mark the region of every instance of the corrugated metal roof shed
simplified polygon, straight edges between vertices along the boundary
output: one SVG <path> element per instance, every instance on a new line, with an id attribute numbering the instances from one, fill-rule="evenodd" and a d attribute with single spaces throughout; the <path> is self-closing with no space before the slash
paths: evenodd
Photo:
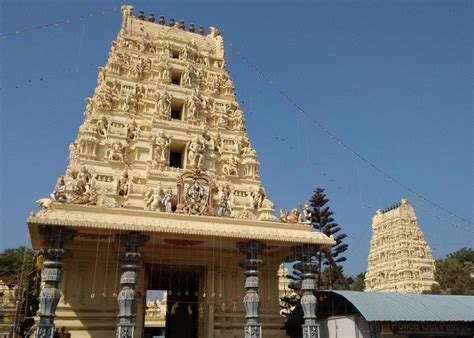
<path id="1" fill-rule="evenodd" d="M 368 321 L 474 321 L 474 296 L 427 295 L 419 294 L 408 294 L 384 292 L 367 292 L 345 291 L 327 291 L 340 295 L 354 305 L 364 318 Z"/>

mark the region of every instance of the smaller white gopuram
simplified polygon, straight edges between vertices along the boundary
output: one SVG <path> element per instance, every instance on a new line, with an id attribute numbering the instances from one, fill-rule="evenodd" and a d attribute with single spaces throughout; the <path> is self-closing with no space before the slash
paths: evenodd
<path id="1" fill-rule="evenodd" d="M 413 208 L 405 198 L 401 202 L 384 210 L 377 210 L 372 222 L 372 235 L 368 260 L 368 266 L 365 279 L 366 291 L 381 291 L 411 293 L 420 293 L 431 288 L 434 283 L 434 272 L 435 266 L 431 251 L 417 223 L 417 219 Z"/>

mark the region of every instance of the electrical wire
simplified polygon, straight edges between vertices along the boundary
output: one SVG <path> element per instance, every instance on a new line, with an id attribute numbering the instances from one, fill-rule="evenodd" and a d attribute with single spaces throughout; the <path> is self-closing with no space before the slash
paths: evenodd
<path id="1" fill-rule="evenodd" d="M 463 217 L 452 212 L 418 192 L 381 168 L 357 151 L 351 146 L 344 142 L 343 140 L 321 123 L 297 103 L 287 94 L 281 89 L 269 78 L 239 50 L 230 43 L 231 50 L 246 63 L 249 67 L 284 99 L 289 105 L 294 107 L 297 111 L 301 113 L 312 123 L 326 134 L 335 142 L 349 152 L 390 181 L 398 185 L 421 200 L 457 219 L 471 226 L 472 226 L 472 222 Z"/>

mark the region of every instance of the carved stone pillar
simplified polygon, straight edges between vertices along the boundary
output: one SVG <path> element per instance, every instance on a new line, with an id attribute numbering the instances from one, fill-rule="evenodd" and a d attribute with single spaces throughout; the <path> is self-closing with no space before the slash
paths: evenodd
<path id="1" fill-rule="evenodd" d="M 302 326 L 303 338 L 319 338 L 319 324 L 316 323 L 316 312 L 317 300 L 314 294 L 316 287 L 316 274 L 319 268 L 318 263 L 312 261 L 310 257 L 314 256 L 318 248 L 317 246 L 308 244 L 301 246 L 293 247 L 296 257 L 300 262 L 294 265 L 295 269 L 301 272 L 301 286 L 302 296 L 300 301 L 304 315 L 304 323 Z"/>
<path id="2" fill-rule="evenodd" d="M 128 234 L 117 235 L 117 242 L 125 246 L 127 251 L 121 255 L 120 259 L 122 263 L 121 269 L 122 271 L 120 282 L 122 288 L 117 297 L 119 309 L 116 338 L 134 338 L 135 328 L 135 321 L 137 298 L 135 289 L 138 281 L 138 275 L 140 267 L 141 255 L 138 251 L 138 247 L 144 244 L 149 240 L 149 236 L 141 234 L 137 232 L 132 232 Z"/>
<path id="3" fill-rule="evenodd" d="M 261 338 L 262 334 L 261 325 L 259 321 L 260 297 L 258 293 L 259 285 L 259 273 L 258 268 L 263 264 L 262 260 L 257 259 L 257 255 L 264 250 L 265 244 L 254 240 L 247 242 L 241 242 L 237 244 L 240 251 L 246 254 L 246 259 L 240 262 L 241 266 L 246 269 L 245 274 L 246 278 L 245 283 L 246 294 L 244 297 L 243 301 L 246 312 L 246 317 L 247 321 L 244 329 L 245 338 Z"/>
<path id="4" fill-rule="evenodd" d="M 44 283 L 39 296 L 39 320 L 35 338 L 52 338 L 54 334 L 54 321 L 56 309 L 61 297 L 61 293 L 59 285 L 63 278 L 64 259 L 71 256 L 71 251 L 63 249 L 64 242 L 72 240 L 75 236 L 77 232 L 61 227 L 56 227 L 48 226 L 41 229 L 42 242 L 45 247 L 38 252 L 45 259 L 41 275 L 42 281 Z"/>

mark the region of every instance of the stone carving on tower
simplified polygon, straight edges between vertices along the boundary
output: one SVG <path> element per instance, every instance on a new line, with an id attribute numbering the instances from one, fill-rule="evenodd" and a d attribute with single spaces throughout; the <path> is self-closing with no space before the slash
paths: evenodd
<path id="1" fill-rule="evenodd" d="M 434 276 L 435 266 L 431 251 L 417 223 L 415 212 L 406 199 L 402 199 L 400 203 L 384 210 L 378 210 L 372 221 L 372 228 L 373 232 L 370 247 L 370 251 L 368 259 L 368 267 L 365 279 L 366 291 L 385 291 L 411 293 L 421 293 L 426 290 L 430 290 L 431 286 L 435 283 Z"/>
<path id="2" fill-rule="evenodd" d="M 245 119 L 235 96 L 233 83 L 226 69 L 224 58 L 224 41 L 218 30 L 212 26 L 208 35 L 203 32 L 187 31 L 180 24 L 168 26 L 131 18 L 131 7 L 122 7 L 123 23 L 117 38 L 113 41 L 106 66 L 100 68 L 94 95 L 86 100 L 84 119 L 76 139 L 70 146 L 69 165 L 65 175 L 59 178 L 51 197 L 56 202 L 139 209 L 160 212 L 182 212 L 199 215 L 266 220 L 275 220 L 273 203 L 269 199 L 260 181 L 257 154 L 246 134 Z M 199 193 L 189 190 L 203 188 Z"/>

